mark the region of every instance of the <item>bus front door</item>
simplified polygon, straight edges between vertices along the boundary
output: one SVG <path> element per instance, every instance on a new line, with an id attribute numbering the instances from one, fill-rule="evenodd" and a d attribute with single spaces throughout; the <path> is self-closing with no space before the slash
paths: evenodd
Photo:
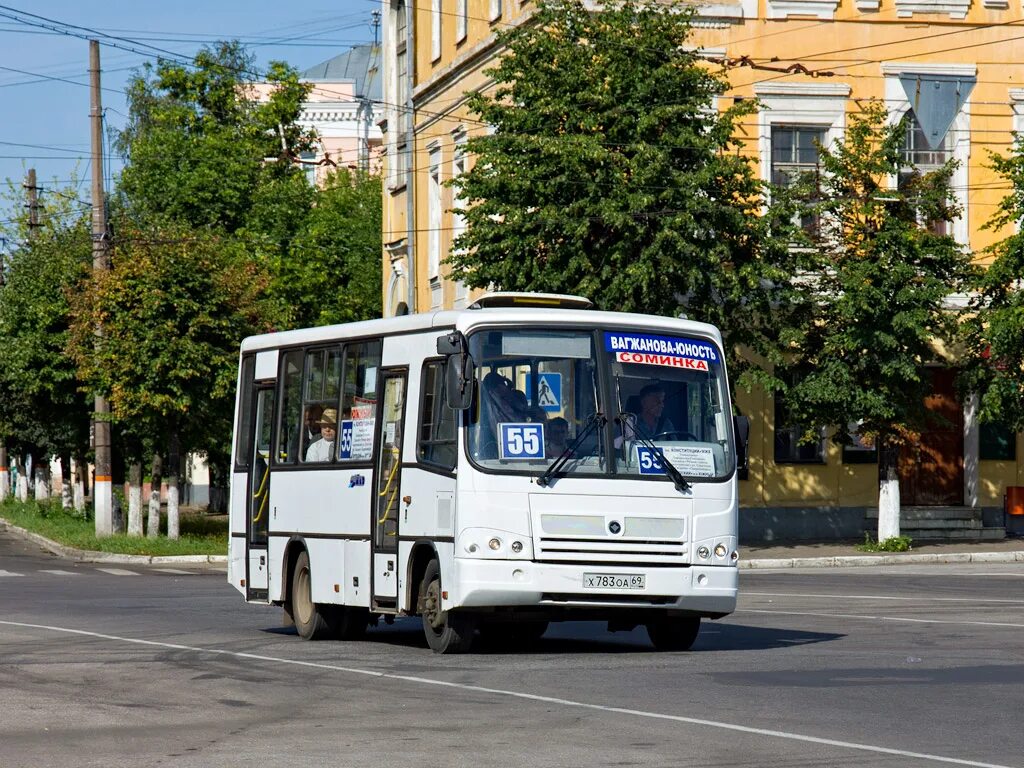
<path id="1" fill-rule="evenodd" d="M 247 561 L 246 594 L 248 600 L 263 601 L 268 600 L 268 523 L 269 517 L 271 433 L 274 412 L 275 390 L 272 386 L 259 386 L 256 391 L 256 407 L 251 444 L 253 451 L 249 467 L 248 520 L 246 534 Z"/>
<path id="2" fill-rule="evenodd" d="M 391 607 L 397 603 L 398 589 L 398 554 L 399 514 L 401 502 L 402 438 L 404 431 L 406 372 L 393 370 L 383 372 L 383 402 L 381 423 L 378 440 L 373 529 L 372 575 L 374 603 Z"/>

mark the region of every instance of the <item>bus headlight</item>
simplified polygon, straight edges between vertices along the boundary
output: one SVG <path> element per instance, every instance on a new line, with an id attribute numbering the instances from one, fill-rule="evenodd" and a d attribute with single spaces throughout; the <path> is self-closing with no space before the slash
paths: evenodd
<path id="1" fill-rule="evenodd" d="M 523 545 L 522 542 L 517 540 L 511 544 L 511 550 L 515 553 L 521 553 L 523 549 Z"/>
<path id="2" fill-rule="evenodd" d="M 704 559 L 708 559 L 710 556 L 710 551 L 707 546 L 701 545 L 697 550 L 697 554 L 699 558 Z"/>
<path id="3" fill-rule="evenodd" d="M 463 529 L 456 540 L 456 557 L 496 559 L 530 560 L 533 555 L 532 541 L 529 536 L 519 532 L 480 527 Z"/>
<path id="4" fill-rule="evenodd" d="M 488 545 L 491 550 L 496 551 L 501 550 L 502 543 L 500 539 L 496 537 L 489 539 Z"/>
<path id="5" fill-rule="evenodd" d="M 714 549 L 714 553 L 716 557 L 720 558 L 724 558 L 727 553 L 727 546 L 723 543 L 718 543 Z"/>

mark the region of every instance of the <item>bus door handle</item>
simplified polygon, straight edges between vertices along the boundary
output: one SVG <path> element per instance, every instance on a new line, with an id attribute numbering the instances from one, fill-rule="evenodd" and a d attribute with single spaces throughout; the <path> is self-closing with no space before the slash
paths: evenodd
<path id="1" fill-rule="evenodd" d="M 404 522 L 407 522 L 408 518 L 409 505 L 411 505 L 412 499 L 411 495 L 407 495 L 402 498 L 403 503 L 405 504 L 404 515 Z"/>

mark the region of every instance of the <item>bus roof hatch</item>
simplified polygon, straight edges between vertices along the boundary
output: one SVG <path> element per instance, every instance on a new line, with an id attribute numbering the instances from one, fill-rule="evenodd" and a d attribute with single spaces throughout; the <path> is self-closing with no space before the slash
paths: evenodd
<path id="1" fill-rule="evenodd" d="M 502 308 L 513 307 L 558 308 L 565 309 L 593 309 L 593 302 L 587 298 L 573 295 L 538 293 L 506 292 L 489 292 L 482 296 L 470 305 L 468 309 Z"/>

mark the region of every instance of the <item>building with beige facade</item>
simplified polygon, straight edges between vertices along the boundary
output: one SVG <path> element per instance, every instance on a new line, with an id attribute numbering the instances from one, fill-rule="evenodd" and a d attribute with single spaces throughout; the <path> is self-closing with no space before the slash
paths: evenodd
<path id="1" fill-rule="evenodd" d="M 842 138 L 849 118 L 867 99 L 883 100 L 894 122 L 911 113 L 903 154 L 906 167 L 926 171 L 953 159 L 959 161 L 952 188 L 963 212 L 949 232 L 976 253 L 1007 233 L 982 229 L 1009 186 L 990 169 L 989 152 L 1008 153 L 1015 131 L 1024 131 L 1023 0 L 726 0 L 698 4 L 693 41 L 711 67 L 725 67 L 731 86 L 716 106 L 721 109 L 738 99 L 757 99 L 759 110 L 737 126 L 747 152 L 765 180 L 781 183 L 816 164 L 817 142 L 828 145 Z M 536 5 L 529 0 L 383 0 L 384 312 L 389 315 L 465 306 L 471 296 L 465 286 L 447 276 L 444 260 L 465 224 L 453 212 L 453 190 L 445 184 L 473 161 L 464 151 L 466 138 L 489 129 L 466 110 L 466 92 L 491 86 L 484 71 L 499 53 L 493 32 L 527 22 Z M 857 536 L 867 527 L 878 495 L 876 453 L 866 446 L 839 448 L 825 438 L 814 444 L 798 444 L 799 425 L 787 424 L 784 404 L 761 392 L 739 392 L 737 405 L 752 418 L 749 473 L 741 485 L 742 528 L 749 538 Z M 901 459 L 902 504 L 927 517 L 928 510 L 945 510 L 979 536 L 1000 536 L 1006 489 L 1024 485 L 1024 439 L 996 425 L 979 424 L 973 400 L 962 401 L 953 389 L 955 360 L 936 358 L 929 407 L 945 416 L 949 426 L 928 431 Z"/>

